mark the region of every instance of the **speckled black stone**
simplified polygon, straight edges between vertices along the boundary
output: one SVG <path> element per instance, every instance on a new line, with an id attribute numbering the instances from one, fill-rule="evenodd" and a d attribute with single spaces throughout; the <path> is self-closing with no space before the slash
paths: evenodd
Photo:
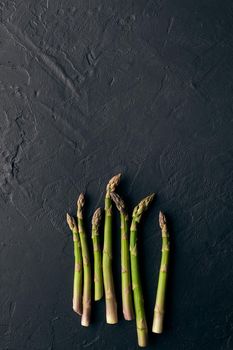
<path id="1" fill-rule="evenodd" d="M 120 251 L 118 214 L 115 210 L 114 251 L 114 273 L 117 289 L 120 322 L 117 326 L 106 325 L 104 301 L 94 304 L 92 325 L 87 329 L 80 326 L 80 319 L 72 311 L 73 250 L 71 235 L 65 222 L 66 210 L 74 214 L 77 197 L 81 190 L 87 193 L 86 221 L 88 229 L 94 208 L 103 204 L 105 186 L 109 178 L 120 171 L 124 175 L 118 192 L 125 198 L 130 209 L 144 196 L 155 191 L 157 199 L 146 216 L 139 234 L 141 253 L 140 258 L 149 328 L 151 329 L 160 258 L 161 236 L 158 224 L 158 209 L 164 210 L 170 221 L 172 254 L 164 335 L 158 336 L 151 334 L 149 349 L 168 350 L 233 350 L 233 72 L 233 2 L 229 0 L 108 0 L 22 0 L 2 0 L 0 4 L 0 303 L 0 350 L 72 350 L 87 349 L 130 350 L 137 349 L 135 323 L 123 321 L 120 298 Z"/>

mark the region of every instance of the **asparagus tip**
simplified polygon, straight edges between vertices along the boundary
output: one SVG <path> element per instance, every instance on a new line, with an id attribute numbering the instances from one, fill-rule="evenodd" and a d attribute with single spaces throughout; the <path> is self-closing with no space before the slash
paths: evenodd
<path id="1" fill-rule="evenodd" d="M 152 194 L 146 197 L 140 201 L 138 205 L 134 208 L 133 215 L 134 217 L 139 216 L 141 216 L 143 212 L 147 210 L 150 204 L 154 198 L 155 197 L 155 193 L 152 193 Z"/>
<path id="2" fill-rule="evenodd" d="M 166 218 L 163 212 L 161 210 L 159 213 L 159 223 L 161 230 L 166 224 Z"/>
<path id="3" fill-rule="evenodd" d="M 124 212 L 125 210 L 125 204 L 123 200 L 117 193 L 113 192 L 110 193 L 111 198 L 114 202 L 117 208 L 120 212 Z"/>
<path id="4" fill-rule="evenodd" d="M 101 208 L 97 208 L 94 213 L 92 219 L 92 226 L 97 226 L 97 228 L 100 224 L 101 219 L 102 215 Z"/>
<path id="5" fill-rule="evenodd" d="M 66 217 L 67 223 L 71 231 L 72 231 L 76 228 L 76 224 L 74 219 L 71 215 L 70 216 L 68 212 L 66 215 Z"/>
<path id="6" fill-rule="evenodd" d="M 144 199 L 146 207 L 147 205 L 148 207 L 150 203 L 151 203 L 155 196 L 155 193 L 152 193 L 152 194 L 148 196 Z"/>
<path id="7" fill-rule="evenodd" d="M 81 193 L 78 198 L 77 203 L 78 208 L 81 209 L 84 207 L 85 201 L 84 195 L 85 194 Z"/>
<path id="8" fill-rule="evenodd" d="M 112 177 L 109 181 L 107 185 L 106 190 L 111 193 L 112 192 L 114 192 L 120 181 L 121 175 L 121 173 L 118 174 Z"/>

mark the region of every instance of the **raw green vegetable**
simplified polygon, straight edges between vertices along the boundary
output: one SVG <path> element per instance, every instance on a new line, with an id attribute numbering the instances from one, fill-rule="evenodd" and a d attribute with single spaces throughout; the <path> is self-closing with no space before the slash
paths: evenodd
<path id="1" fill-rule="evenodd" d="M 157 291 L 154 312 L 154 317 L 153 321 L 152 332 L 157 333 L 162 333 L 163 329 L 164 309 L 165 300 L 165 296 L 167 281 L 167 274 L 169 258 L 170 248 L 169 233 L 167 228 L 166 217 L 161 211 L 159 214 L 159 223 L 162 233 L 162 253 L 160 269 L 159 276 Z"/>
<path id="2" fill-rule="evenodd" d="M 132 285 L 134 300 L 134 304 L 136 319 L 137 334 L 138 340 L 138 344 L 141 348 L 147 346 L 148 342 L 148 330 L 145 312 L 144 305 L 144 301 L 141 281 L 139 268 L 138 251 L 137 239 L 138 229 L 138 223 L 140 223 L 142 215 L 147 209 L 154 197 L 154 193 L 141 201 L 134 209 L 132 216 L 132 220 L 130 230 L 130 253 L 131 267 Z"/>
<path id="3" fill-rule="evenodd" d="M 103 283 L 102 262 L 102 254 L 100 244 L 99 233 L 99 229 L 101 218 L 101 210 L 99 207 L 94 213 L 92 219 L 92 238 L 94 257 L 94 297 L 95 301 L 96 301 L 100 300 L 103 296 Z"/>
<path id="4" fill-rule="evenodd" d="M 90 258 L 87 240 L 83 220 L 83 209 L 85 201 L 84 199 L 84 195 L 85 194 L 81 193 L 78 199 L 77 204 L 77 209 L 78 229 L 80 237 L 83 265 L 84 272 L 83 291 L 83 311 L 81 321 L 81 325 L 86 327 L 89 326 L 90 322 L 91 312 L 91 273 Z"/>
<path id="5" fill-rule="evenodd" d="M 126 211 L 124 202 L 120 196 L 114 192 L 112 192 L 111 197 L 120 213 L 121 225 L 121 276 L 122 298 L 122 303 L 123 313 L 125 320 L 133 320 L 134 316 L 131 280 L 130 262 L 129 245 L 129 231 L 128 216 Z"/>
<path id="6" fill-rule="evenodd" d="M 73 310 L 80 315 L 82 314 L 82 280 L 83 274 L 82 257 L 80 240 L 76 223 L 73 217 L 71 217 L 67 212 L 67 223 L 69 227 L 73 234 L 74 252 L 75 263 L 74 266 L 74 271 L 73 292 Z"/>
<path id="7" fill-rule="evenodd" d="M 106 310 L 106 322 L 109 324 L 114 324 L 118 322 L 117 306 L 112 269 L 112 204 L 111 200 L 110 193 L 115 191 L 115 189 L 119 183 L 121 174 L 119 174 L 111 178 L 106 188 L 105 203 L 105 211 L 104 234 L 103 259 L 103 276 L 105 296 Z"/>

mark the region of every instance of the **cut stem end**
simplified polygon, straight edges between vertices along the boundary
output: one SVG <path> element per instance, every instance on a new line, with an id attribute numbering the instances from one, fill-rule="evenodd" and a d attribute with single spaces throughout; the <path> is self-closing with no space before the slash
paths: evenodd
<path id="1" fill-rule="evenodd" d="M 74 300 L 73 302 L 73 311 L 79 315 L 81 316 L 82 314 L 82 305 L 77 304 Z"/>
<path id="2" fill-rule="evenodd" d="M 138 341 L 138 346 L 141 347 L 146 347 L 148 344 L 148 337 L 147 333 L 146 333 L 143 331 L 138 329 L 137 331 Z"/>
<path id="3" fill-rule="evenodd" d="M 118 323 L 117 307 L 116 303 L 112 300 L 110 300 L 106 299 L 106 323 L 110 324 L 114 324 Z"/>
<path id="4" fill-rule="evenodd" d="M 152 332 L 154 333 L 161 334 L 163 331 L 163 316 L 159 315 L 155 316 L 155 317 L 153 321 Z"/>

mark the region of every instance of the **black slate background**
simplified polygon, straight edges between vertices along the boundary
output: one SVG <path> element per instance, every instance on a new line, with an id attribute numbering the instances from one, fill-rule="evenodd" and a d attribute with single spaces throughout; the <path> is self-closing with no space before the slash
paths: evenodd
<path id="1" fill-rule="evenodd" d="M 118 191 L 125 197 L 130 208 L 146 195 L 155 190 L 157 197 L 140 230 L 141 263 L 149 327 L 151 327 L 160 256 L 161 239 L 157 221 L 159 209 L 163 209 L 170 218 L 172 237 L 172 254 L 165 331 L 161 336 L 151 335 L 148 349 L 175 350 L 222 350 L 233 349 L 233 241 L 232 222 L 233 200 L 233 99 L 233 1 L 198 0 L 96 1 L 88 0 L 40 0 L 6 1 L 0 3 L 0 192 L 0 350 L 137 349 L 137 342 L 134 322 L 124 322 L 120 310 L 120 297 L 119 235 L 116 228 L 114 236 L 114 268 L 119 304 L 119 325 L 111 326 L 105 324 L 104 301 L 94 305 L 93 324 L 88 330 L 81 327 L 79 318 L 71 310 L 73 261 L 72 239 L 65 222 L 65 211 L 75 212 L 75 202 L 80 191 L 86 191 L 88 198 L 86 214 L 89 225 L 92 211 L 103 202 L 106 181 L 115 173 L 123 172 L 123 179 Z M 116 227 L 119 222 L 115 211 Z"/>

